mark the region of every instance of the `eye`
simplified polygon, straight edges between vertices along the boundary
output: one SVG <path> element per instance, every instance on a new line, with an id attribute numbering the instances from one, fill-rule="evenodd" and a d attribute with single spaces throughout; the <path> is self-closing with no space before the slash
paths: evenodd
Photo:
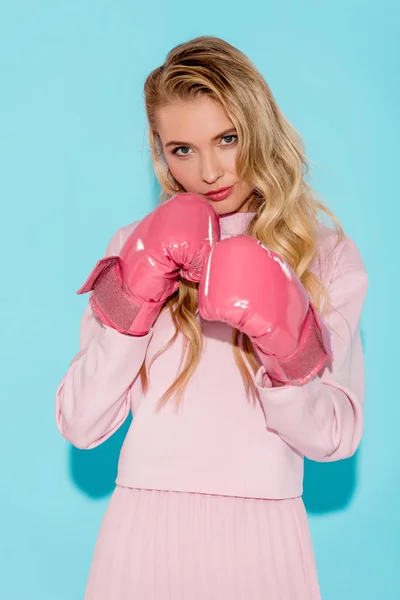
<path id="1" fill-rule="evenodd" d="M 224 136 L 221 140 L 227 142 L 223 144 L 222 145 L 226 146 L 230 146 L 237 142 L 238 136 L 233 134 L 229 134 L 231 135 Z"/>
<path id="2" fill-rule="evenodd" d="M 180 156 L 185 156 L 189 155 L 191 149 L 189 147 L 185 146 L 179 146 L 181 147 L 174 148 L 172 152 L 172 154 L 174 154 Z"/>

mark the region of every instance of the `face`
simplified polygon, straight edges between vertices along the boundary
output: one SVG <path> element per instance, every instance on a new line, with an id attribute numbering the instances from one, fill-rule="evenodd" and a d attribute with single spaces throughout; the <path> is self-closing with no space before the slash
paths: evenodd
<path id="1" fill-rule="evenodd" d="M 218 214 L 228 214 L 236 211 L 245 212 L 252 190 L 250 186 L 239 179 L 235 168 L 238 140 L 237 132 L 221 105 L 205 96 L 200 96 L 197 100 L 172 103 L 157 110 L 157 129 L 164 155 L 171 174 L 187 192 L 203 194 Z"/>

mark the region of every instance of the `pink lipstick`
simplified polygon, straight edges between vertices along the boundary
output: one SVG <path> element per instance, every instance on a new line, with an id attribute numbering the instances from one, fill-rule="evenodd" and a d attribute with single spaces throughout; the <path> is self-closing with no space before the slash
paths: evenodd
<path id="1" fill-rule="evenodd" d="M 219 188 L 218 190 L 214 190 L 205 194 L 205 195 L 213 201 L 220 201 L 226 199 L 230 194 L 233 188 L 233 186 L 229 186 L 231 187 Z"/>

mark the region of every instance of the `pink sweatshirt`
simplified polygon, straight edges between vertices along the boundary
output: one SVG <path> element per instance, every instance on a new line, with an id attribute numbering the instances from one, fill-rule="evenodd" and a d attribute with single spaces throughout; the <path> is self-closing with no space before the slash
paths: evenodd
<path id="1" fill-rule="evenodd" d="M 232 328 L 224 323 L 203 321 L 198 314 L 204 335 L 204 347 L 200 362 L 185 392 L 178 413 L 172 398 L 157 415 L 155 411 L 159 398 L 173 382 L 179 370 L 183 340 L 180 334 L 174 345 L 155 361 L 149 373 L 150 388 L 146 396 L 142 394 L 139 370 L 145 358 L 147 366 L 153 355 L 169 341 L 175 331 L 168 309 L 161 313 L 150 332 L 144 337 L 126 336 L 101 324 L 87 305 L 81 324 L 81 350 L 73 360 L 57 391 L 56 400 L 57 427 L 63 436 L 78 448 L 90 449 L 100 444 L 114 433 L 132 411 L 133 419 L 122 448 L 118 468 L 117 485 L 138 488 L 183 491 L 223 495 L 274 499 L 296 497 L 302 494 L 303 456 L 318 461 L 333 461 L 351 456 L 357 450 L 363 430 L 364 366 L 360 334 L 360 317 L 368 285 L 367 275 L 357 246 L 348 236 L 333 250 L 337 238 L 336 231 L 321 224 L 320 250 L 311 268 L 328 287 L 331 307 L 324 321 L 331 327 L 335 360 L 304 386 L 273 387 L 262 366 L 255 375 L 258 398 L 256 405 L 247 399 L 244 386 L 232 352 Z M 253 214 L 236 213 L 220 219 L 223 238 L 243 232 Z M 119 229 L 109 244 L 105 255 L 117 254 L 136 224 Z"/>

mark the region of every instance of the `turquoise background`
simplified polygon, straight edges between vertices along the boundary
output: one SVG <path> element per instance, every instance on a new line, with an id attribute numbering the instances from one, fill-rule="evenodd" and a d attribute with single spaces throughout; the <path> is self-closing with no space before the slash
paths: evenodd
<path id="1" fill-rule="evenodd" d="M 89 452 L 75 450 L 57 434 L 54 417 L 54 393 L 78 346 L 79 320 L 87 299 L 75 294 L 117 228 L 146 215 L 157 203 L 157 189 L 148 152 L 142 86 L 147 73 L 161 63 L 170 47 L 201 34 L 217 35 L 238 46 L 254 61 L 269 83 L 284 113 L 302 133 L 313 168 L 313 183 L 361 249 L 371 281 L 362 321 L 367 377 L 365 436 L 355 458 L 333 464 L 306 463 L 305 495 L 324 600 L 393 600 L 400 598 L 399 567 L 399 458 L 398 323 L 398 264 L 400 99 L 399 95 L 400 5 L 394 1 L 326 0 L 235 2 L 204 0 L 200 2 L 46 1 L 12 1 L 0 3 L 0 86 L 1 308 L 0 383 L 1 389 L 0 596 L 6 600 L 74 600 L 82 597 L 98 529 L 113 486 L 119 450 L 126 426 L 100 448 Z"/>

